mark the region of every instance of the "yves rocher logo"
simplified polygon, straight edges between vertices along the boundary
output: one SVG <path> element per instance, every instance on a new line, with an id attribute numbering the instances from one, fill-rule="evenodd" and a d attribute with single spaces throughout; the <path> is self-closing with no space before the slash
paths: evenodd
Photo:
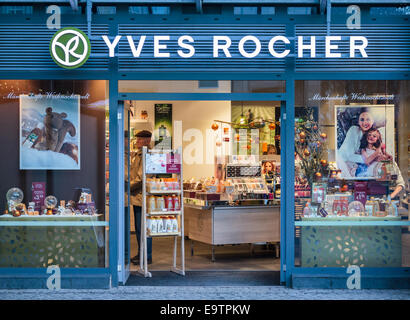
<path id="1" fill-rule="evenodd" d="M 89 39 L 85 33 L 78 29 L 69 27 L 70 28 L 64 28 L 55 33 L 53 37 L 50 42 L 50 53 L 52 57 L 56 64 L 64 68 L 69 69 L 74 69 L 79 67 L 83 65 L 88 59 L 90 55 L 91 49 L 91 45 Z"/>

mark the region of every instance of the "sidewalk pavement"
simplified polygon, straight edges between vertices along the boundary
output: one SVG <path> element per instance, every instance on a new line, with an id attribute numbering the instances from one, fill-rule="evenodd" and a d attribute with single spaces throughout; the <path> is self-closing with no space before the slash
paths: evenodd
<path id="1" fill-rule="evenodd" d="M 293 289 L 279 286 L 178 286 L 122 286 L 117 288 L 107 289 L 76 289 L 64 289 L 51 291 L 47 289 L 42 289 L 0 290 L 0 300 L 410 300 L 410 290 L 373 290 L 365 289 L 361 290 L 305 289 Z"/>

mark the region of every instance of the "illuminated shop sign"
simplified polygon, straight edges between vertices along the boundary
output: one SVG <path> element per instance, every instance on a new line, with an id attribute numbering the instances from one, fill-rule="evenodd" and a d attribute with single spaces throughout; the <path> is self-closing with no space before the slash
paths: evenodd
<path id="1" fill-rule="evenodd" d="M 115 57 L 118 46 L 121 39 L 126 40 L 134 58 L 141 57 L 142 52 L 151 54 L 155 58 L 170 58 L 173 53 L 182 58 L 190 58 L 196 55 L 195 38 L 189 35 L 183 35 L 174 40 L 168 35 L 157 35 L 149 36 L 145 35 L 135 36 L 130 35 L 110 37 L 103 35 L 102 39 L 106 45 L 109 57 Z M 259 56 L 262 50 L 266 51 L 265 45 L 273 58 L 286 58 L 290 53 L 289 49 L 284 49 L 284 45 L 290 45 L 291 39 L 280 35 L 272 36 L 266 44 L 265 40 L 262 42 L 258 37 L 250 35 L 243 36 L 239 41 L 237 46 L 233 46 L 233 40 L 228 36 L 212 36 L 212 58 L 230 58 L 238 53 L 244 58 L 254 58 Z M 91 48 L 90 42 L 87 36 L 79 30 L 74 28 L 65 28 L 57 31 L 50 42 L 50 53 L 53 59 L 59 66 L 69 69 L 77 68 L 84 64 L 90 56 Z M 341 45 L 349 47 L 349 58 L 367 57 L 366 49 L 368 44 L 367 38 L 362 36 L 351 36 L 342 38 L 341 36 L 326 36 L 319 39 L 315 36 L 297 36 L 294 40 L 297 44 L 297 58 L 316 58 L 317 46 L 325 47 L 325 58 L 341 58 L 342 54 L 339 49 Z M 173 41 L 177 41 L 177 47 L 175 48 Z M 148 41 L 153 41 L 153 45 L 147 44 Z"/>
<path id="2" fill-rule="evenodd" d="M 245 58 L 253 58 L 258 56 L 262 49 L 262 44 L 259 38 L 249 35 L 241 38 L 238 44 L 238 50 L 241 56 Z M 296 40 L 298 45 L 297 54 L 297 58 L 316 58 L 316 46 L 319 42 L 315 36 L 304 37 L 299 35 Z M 225 57 L 228 58 L 232 57 L 232 53 L 235 49 L 232 45 L 232 39 L 228 36 L 213 36 L 213 58 Z M 349 49 L 349 58 L 356 58 L 356 52 L 360 53 L 361 57 L 367 57 L 366 48 L 368 44 L 367 38 L 362 36 L 349 36 L 347 42 Z M 195 39 L 187 34 L 179 37 L 177 41 L 179 48 L 176 53 L 182 58 L 189 58 L 195 56 Z M 169 50 L 166 42 L 171 40 L 169 35 L 161 35 L 159 36 L 153 36 L 153 56 L 156 58 L 166 58 L 170 57 L 171 51 Z M 287 37 L 281 36 L 273 36 L 269 41 L 267 47 L 271 55 L 276 58 L 283 58 L 289 55 L 290 49 L 279 51 L 277 47 L 279 43 L 290 44 L 291 42 Z M 337 51 L 340 45 L 335 42 L 342 41 L 342 36 L 325 36 L 324 42 L 325 46 L 325 58 L 340 58 L 342 53 Z M 128 35 L 124 36 L 127 40 L 133 56 L 139 58 L 147 39 L 147 35 L 142 35 L 137 38 Z M 116 47 L 123 36 L 119 35 L 111 40 L 106 36 L 101 36 L 109 49 L 109 57 L 114 57 Z M 255 47 L 251 50 L 244 48 L 246 44 L 251 44 Z"/>

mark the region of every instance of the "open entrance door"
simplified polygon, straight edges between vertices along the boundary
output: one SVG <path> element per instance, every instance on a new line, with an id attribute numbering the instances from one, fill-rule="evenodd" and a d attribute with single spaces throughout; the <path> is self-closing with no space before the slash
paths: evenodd
<path id="1" fill-rule="evenodd" d="M 211 271 L 228 272 L 235 271 L 249 273 L 260 271 L 275 278 L 281 269 L 282 261 L 280 254 L 281 234 L 281 188 L 285 182 L 281 179 L 281 134 L 284 103 L 277 100 L 229 100 L 222 96 L 220 100 L 188 100 L 189 94 L 186 100 L 159 99 L 143 100 L 132 99 L 124 101 L 125 109 L 124 132 L 129 132 L 123 137 L 131 139 L 131 144 L 124 143 L 124 150 L 129 150 L 131 154 L 135 147 L 132 139 L 139 130 L 147 130 L 153 133 L 153 138 L 161 137 L 160 130 L 155 130 L 155 126 L 162 127 L 155 110 L 165 105 L 172 107 L 172 128 L 165 124 L 173 139 L 174 147 L 181 146 L 187 159 L 183 161 L 184 171 L 184 220 L 185 264 L 188 271 L 213 272 Z M 173 257 L 171 250 L 172 244 L 168 237 L 156 237 L 152 243 L 152 263 L 149 267 L 150 271 L 159 272 L 167 271 Z M 201 205 L 204 200 L 187 192 L 194 177 L 209 177 L 221 178 L 226 184 L 221 184 L 219 193 L 211 188 L 205 191 L 197 190 L 199 195 L 214 193 L 220 196 L 220 200 L 208 199 L 207 205 Z M 132 233 L 134 224 L 134 216 L 131 208 L 131 213 L 121 225 L 121 232 L 129 232 L 124 227 L 131 227 L 131 237 L 124 233 L 121 237 L 126 249 L 122 258 L 135 256 L 138 251 L 136 236 Z M 246 184 L 250 192 L 232 194 L 236 189 L 227 187 L 237 184 Z M 127 265 L 124 261 L 124 274 L 138 271 L 139 264 Z M 240 123 L 242 114 L 246 121 L 253 124 L 244 125 Z M 257 182 L 267 186 L 259 192 Z M 226 156 L 215 157 L 226 151 Z M 124 173 L 130 168 L 125 163 Z M 162 202 L 156 199 L 155 206 Z M 128 104 L 133 113 L 127 111 Z M 125 188 L 125 194 L 130 192 Z M 132 247 L 126 247 L 130 242 Z"/>
<path id="2" fill-rule="evenodd" d="M 120 179 L 120 187 L 124 192 L 124 198 L 119 200 L 123 202 L 123 210 L 119 212 L 118 222 L 119 220 L 118 244 L 119 248 L 118 253 L 118 278 L 120 283 L 124 285 L 128 279 L 130 272 L 130 216 L 131 206 L 129 202 L 130 200 L 130 190 L 128 180 L 129 175 L 130 151 L 130 109 L 124 105 L 124 101 L 119 101 L 118 106 L 118 115 L 119 131 L 122 135 L 124 143 L 119 146 L 120 150 L 119 154 L 122 159 L 119 159 L 120 167 L 120 177 L 124 177 L 124 179 Z"/>

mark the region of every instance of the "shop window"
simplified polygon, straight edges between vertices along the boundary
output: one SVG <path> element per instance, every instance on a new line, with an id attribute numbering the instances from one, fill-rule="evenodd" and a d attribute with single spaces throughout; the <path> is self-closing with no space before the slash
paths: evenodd
<path id="1" fill-rule="evenodd" d="M 0 186 L 0 268 L 45 268 L 51 265 L 56 265 L 62 268 L 95 268 L 107 266 L 106 243 L 107 243 L 108 221 L 106 206 L 108 206 L 108 123 L 106 119 L 108 113 L 107 96 L 107 81 L 31 80 L 0 80 L 0 117 L 6 120 L 1 127 L 0 143 L 7 152 L 0 168 L 2 179 Z"/>
<path id="2" fill-rule="evenodd" d="M 198 88 L 218 88 L 218 81 L 216 80 L 202 80 L 198 81 Z"/>
<path id="3" fill-rule="evenodd" d="M 257 15 L 258 13 L 258 7 L 239 7 L 235 6 L 234 9 L 234 14 L 237 15 Z"/>
<path id="4" fill-rule="evenodd" d="M 132 14 L 145 15 L 149 14 L 149 8 L 146 6 L 130 6 L 129 9 L 129 13 Z"/>
<path id="5" fill-rule="evenodd" d="M 114 6 L 97 6 L 97 14 L 104 15 L 109 15 L 116 14 L 116 7 Z"/>
<path id="6" fill-rule="evenodd" d="M 265 80 L 267 81 L 259 80 L 233 80 L 232 83 L 232 92 L 239 92 L 243 93 L 247 92 L 252 93 L 285 93 L 285 81 L 279 80 Z"/>
<path id="7" fill-rule="evenodd" d="M 287 13 L 290 15 L 311 15 L 316 13 L 316 8 L 308 7 L 288 7 L 287 9 Z"/>
<path id="8" fill-rule="evenodd" d="M 61 9 L 61 14 L 66 15 L 73 15 L 77 14 L 81 15 L 82 14 L 82 10 L 83 8 L 79 6 L 78 5 L 77 10 L 75 10 L 70 6 L 63 6 L 59 5 L 60 11 Z"/>
<path id="9" fill-rule="evenodd" d="M 151 6 L 152 14 L 157 15 L 169 15 L 171 12 L 171 8 L 168 6 Z"/>
<path id="10" fill-rule="evenodd" d="M 274 15 L 275 13 L 275 7 L 261 7 L 261 14 L 264 15 Z"/>
<path id="11" fill-rule="evenodd" d="M 134 80 L 129 81 L 127 80 L 120 80 L 119 83 L 119 92 L 165 92 L 174 93 L 176 92 L 183 93 L 181 92 L 192 93 L 198 92 L 203 93 L 231 93 L 231 81 L 203 81 L 199 82 L 195 80 L 193 81 L 174 81 Z M 201 83 L 208 85 L 205 87 L 199 84 Z M 211 84 L 216 84 L 215 86 L 211 86 Z"/>
<path id="12" fill-rule="evenodd" d="M 200 12 L 196 6 L 197 5 L 191 5 L 187 4 L 181 7 L 183 12 L 181 13 L 186 14 L 200 14 L 198 13 L 205 14 L 216 15 L 221 14 L 222 7 L 218 5 L 215 5 L 203 4 L 202 8 L 202 12 Z"/>
<path id="13" fill-rule="evenodd" d="M 10 15 L 15 14 L 22 14 L 29 15 L 33 14 L 33 6 L 0 6 L 1 10 L 0 13 L 3 14 L 8 14 Z"/>
<path id="14" fill-rule="evenodd" d="M 401 7 L 371 7 L 370 10 L 370 15 L 375 16 L 387 16 L 406 15 L 410 15 L 410 6 L 403 6 Z"/>
<path id="15" fill-rule="evenodd" d="M 295 265 L 303 267 L 346 267 L 350 265 L 361 267 L 410 267 L 410 254 L 408 247 L 410 240 L 409 207 L 410 133 L 407 121 L 410 108 L 409 81 L 296 81 L 295 96 L 295 185 Z"/>

